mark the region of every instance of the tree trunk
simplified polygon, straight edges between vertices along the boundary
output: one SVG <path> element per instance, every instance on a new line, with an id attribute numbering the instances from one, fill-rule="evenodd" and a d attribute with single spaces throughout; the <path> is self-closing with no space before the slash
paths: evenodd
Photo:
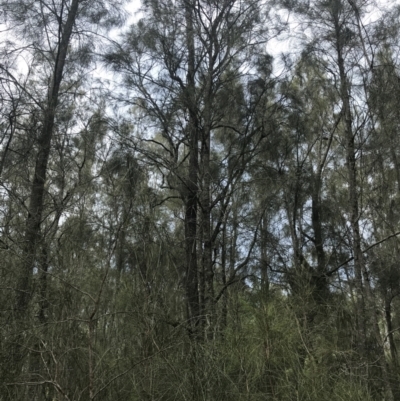
<path id="1" fill-rule="evenodd" d="M 28 212 L 28 216 L 26 221 L 24 251 L 24 259 L 19 281 L 16 305 L 17 313 L 24 315 L 32 295 L 31 292 L 31 281 L 36 259 L 36 252 L 40 237 L 40 229 L 44 205 L 44 197 L 47 169 L 50 152 L 54 126 L 56 109 L 57 107 L 60 87 L 63 77 L 63 73 L 73 28 L 77 14 L 79 2 L 81 0 L 73 0 L 70 7 L 66 23 L 60 29 L 62 33 L 55 62 L 52 80 L 49 90 L 47 105 L 44 112 L 43 125 L 38 142 L 39 148 L 37 156 Z"/>
<path id="2" fill-rule="evenodd" d="M 378 357 L 377 363 L 381 371 L 384 384 L 386 400 L 393 401 L 393 390 L 390 384 L 390 379 L 387 368 L 385 355 L 375 307 L 374 296 L 371 286 L 361 247 L 361 238 L 359 224 L 359 209 L 357 185 L 357 169 L 356 156 L 355 135 L 353 131 L 353 123 L 350 102 L 350 91 L 343 55 L 343 45 L 344 41 L 342 27 L 339 21 L 338 13 L 333 12 L 333 16 L 335 28 L 335 33 L 337 57 L 340 79 L 340 93 L 342 104 L 342 111 L 344 118 L 344 125 L 346 144 L 346 160 L 348 173 L 349 193 L 350 221 L 352 233 L 352 243 L 354 258 L 354 267 L 357 290 L 357 294 L 360 298 L 358 304 L 358 313 L 362 320 L 361 327 L 358 328 L 360 339 L 363 345 L 365 352 L 368 354 L 366 326 L 367 319 L 371 319 L 374 338 L 376 345 Z"/>
<path id="3" fill-rule="evenodd" d="M 186 183 L 185 212 L 185 232 L 186 266 L 187 272 L 186 279 L 186 290 L 188 317 L 191 333 L 197 337 L 198 326 L 200 313 L 198 281 L 197 246 L 197 230 L 198 186 L 198 124 L 196 112 L 195 77 L 195 50 L 193 24 L 193 7 L 189 2 L 185 2 L 186 34 L 186 42 L 188 53 L 188 66 L 186 96 L 187 107 L 189 114 L 189 121 L 187 127 L 187 131 L 189 146 L 189 165 L 188 178 Z"/>
<path id="4" fill-rule="evenodd" d="M 214 282 L 213 260 L 212 253 L 213 245 L 211 219 L 211 200 L 210 195 L 211 187 L 210 164 L 211 140 L 211 110 L 213 102 L 212 88 L 213 66 L 213 56 L 212 45 L 210 44 L 208 50 L 208 54 L 209 62 L 205 88 L 204 126 L 202 132 L 201 164 L 202 178 L 202 193 L 201 202 L 202 214 L 203 236 L 203 253 L 202 257 L 203 269 L 205 277 L 205 288 L 204 311 L 206 318 L 206 336 L 211 340 L 213 336 L 215 319 L 215 305 Z"/>
<path id="5" fill-rule="evenodd" d="M 56 56 L 52 79 L 49 89 L 47 103 L 44 111 L 42 128 L 38 141 L 38 149 L 28 211 L 26 222 L 23 249 L 24 255 L 18 276 L 17 291 L 15 301 L 15 315 L 19 334 L 12 347 L 11 354 L 13 375 L 17 375 L 21 369 L 23 360 L 22 344 L 23 340 L 23 327 L 29 324 L 29 305 L 33 295 L 32 282 L 34 269 L 37 262 L 37 251 L 41 236 L 40 231 L 44 206 L 44 198 L 47 168 L 48 164 L 54 127 L 55 117 L 61 83 L 63 79 L 63 75 L 67 54 L 80 0 L 73 0 L 69 9 L 67 20 L 60 28 L 61 35 Z"/>

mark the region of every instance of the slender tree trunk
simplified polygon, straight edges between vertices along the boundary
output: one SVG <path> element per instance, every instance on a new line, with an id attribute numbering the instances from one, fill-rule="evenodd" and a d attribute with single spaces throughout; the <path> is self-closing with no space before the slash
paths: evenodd
<path id="1" fill-rule="evenodd" d="M 40 229 L 44 205 L 44 197 L 47 169 L 53 135 L 55 116 L 58 100 L 60 87 L 63 77 L 63 73 L 73 28 L 77 14 L 79 2 L 81 0 L 73 0 L 70 7 L 66 23 L 60 29 L 62 33 L 55 62 L 54 70 L 51 84 L 49 89 L 47 105 L 44 111 L 43 126 L 38 143 L 39 150 L 37 156 L 28 212 L 28 216 L 26 221 L 24 251 L 24 260 L 19 282 L 16 304 L 16 308 L 19 314 L 23 316 L 31 298 L 31 282 L 33 270 L 36 259 L 36 252 L 40 237 Z"/>
<path id="2" fill-rule="evenodd" d="M 321 168 L 317 174 L 314 180 L 313 190 L 312 194 L 311 217 L 314 236 L 314 246 L 317 258 L 317 264 L 316 271 L 314 274 L 313 287 L 314 298 L 318 305 L 322 305 L 327 303 L 327 298 L 329 294 L 328 282 L 325 274 L 326 272 L 326 257 L 324 247 L 324 242 L 321 217 L 321 199 L 320 201 L 321 193 Z"/>
<path id="3" fill-rule="evenodd" d="M 361 240 L 359 226 L 359 211 L 357 189 L 357 171 L 355 142 L 352 124 L 353 126 L 350 104 L 350 96 L 347 78 L 343 56 L 341 27 L 339 23 L 338 16 L 334 14 L 336 40 L 337 60 L 339 68 L 340 80 L 340 92 L 342 104 L 342 111 L 344 119 L 344 125 L 346 144 L 346 160 L 348 175 L 349 191 L 350 222 L 352 233 L 352 244 L 354 256 L 354 263 L 357 303 L 357 314 L 362 320 L 358 330 L 361 343 L 365 345 L 366 339 L 366 315 L 365 311 L 364 288 L 362 278 L 362 271 L 363 255 L 361 249 Z"/>
<path id="4" fill-rule="evenodd" d="M 188 306 L 188 321 L 191 327 L 191 332 L 197 336 L 200 311 L 198 281 L 197 246 L 197 219 L 198 197 L 198 126 L 196 110 L 195 77 L 195 49 L 193 23 L 193 7 L 188 0 L 185 4 L 186 30 L 186 42 L 188 53 L 188 67 L 187 78 L 186 99 L 189 116 L 189 120 L 187 128 L 187 132 L 189 144 L 189 165 L 188 178 L 186 183 L 185 216 L 185 240 L 187 273 L 186 278 L 186 294 Z"/>
<path id="5" fill-rule="evenodd" d="M 397 350 L 394 339 L 393 332 L 392 318 L 391 311 L 391 299 L 387 296 L 386 295 L 385 306 L 385 317 L 387 329 L 388 334 L 387 335 L 389 341 L 390 351 L 391 356 L 393 365 L 397 366 L 398 365 L 397 356 Z"/>
<path id="6" fill-rule="evenodd" d="M 214 330 L 215 316 L 214 272 L 213 269 L 213 258 L 212 253 L 213 245 L 211 219 L 211 183 L 210 166 L 211 144 L 211 109 L 213 101 L 212 90 L 213 61 L 213 54 L 211 44 L 208 52 L 209 62 L 208 71 L 205 88 L 205 99 L 204 122 L 204 127 L 202 131 L 201 165 L 202 175 L 202 195 L 201 199 L 203 234 L 203 251 L 202 260 L 205 279 L 205 296 L 204 305 L 206 320 L 206 330 L 208 339 L 212 339 Z"/>
<path id="7" fill-rule="evenodd" d="M 39 299 L 38 303 L 39 309 L 37 320 L 39 324 L 38 333 L 38 337 L 33 347 L 35 351 L 30 353 L 29 358 L 29 367 L 31 378 L 30 382 L 34 382 L 42 376 L 43 365 L 42 358 L 46 358 L 46 354 L 40 338 L 41 334 L 46 331 L 47 321 L 47 311 L 49 307 L 49 303 L 47 294 L 48 282 L 47 284 L 48 274 L 48 269 L 49 265 L 46 244 L 42 244 L 41 247 L 42 248 L 38 259 L 40 267 L 39 286 Z M 44 391 L 44 386 L 29 386 L 27 390 L 27 395 L 29 400 L 34 401 L 40 398 L 40 392 Z"/>
<path id="8" fill-rule="evenodd" d="M 260 244 L 261 262 L 261 293 L 265 302 L 268 302 L 269 285 L 268 270 L 268 255 L 267 251 L 268 235 L 268 225 L 267 218 L 263 215 L 261 223 L 261 240 Z"/>
<path id="9" fill-rule="evenodd" d="M 345 64 L 343 56 L 343 36 L 342 27 L 339 22 L 338 13 L 334 14 L 335 31 L 336 39 L 337 61 L 339 69 L 340 81 L 340 90 L 345 127 L 346 149 L 347 155 L 346 159 L 348 172 L 349 190 L 350 222 L 352 233 L 355 275 L 358 295 L 360 298 L 358 313 L 361 314 L 362 324 L 359 328 L 359 332 L 364 349 L 367 353 L 366 322 L 369 317 L 372 321 L 372 327 L 378 353 L 378 359 L 377 363 L 381 370 L 387 400 L 391 401 L 394 400 L 393 393 L 393 389 L 390 383 L 390 376 L 387 368 L 386 359 L 377 317 L 375 310 L 375 305 L 374 296 L 361 247 L 361 238 L 359 224 L 359 213 L 357 173 L 356 152 L 355 139 L 350 102 L 350 92 L 348 80 L 345 70 Z"/>
<path id="10" fill-rule="evenodd" d="M 222 230 L 221 256 L 222 283 L 224 287 L 227 283 L 227 262 L 226 258 L 227 254 L 227 249 L 226 245 L 227 241 L 226 234 L 226 222 L 225 220 Z M 224 336 L 228 321 L 228 288 L 224 292 L 222 299 L 221 312 L 221 324 L 220 331 L 222 337 Z"/>
<path id="11" fill-rule="evenodd" d="M 16 112 L 18 105 L 19 101 L 12 101 L 13 104 L 13 108 L 9 114 L 9 128 L 10 134 L 4 149 L 3 154 L 0 161 L 0 177 L 2 176 L 6 160 L 8 154 L 10 149 L 11 143 L 13 139 L 15 131 L 16 117 Z"/>
<path id="12" fill-rule="evenodd" d="M 17 291 L 15 301 L 15 316 L 19 332 L 21 333 L 15 341 L 11 350 L 12 370 L 12 376 L 18 375 L 21 369 L 23 360 L 22 343 L 22 328 L 29 323 L 29 305 L 33 295 L 32 280 L 34 268 L 37 263 L 37 251 L 41 237 L 40 230 L 44 206 L 44 197 L 47 169 L 53 135 L 56 111 L 61 83 L 62 83 L 67 54 L 80 0 L 72 0 L 65 24 L 60 25 L 60 39 L 54 67 L 52 80 L 49 89 L 47 103 L 43 115 L 43 123 L 38 142 L 38 149 L 28 211 L 28 216 L 26 220 L 24 243 L 23 247 L 24 255 L 18 276 Z"/>
<path id="13" fill-rule="evenodd" d="M 315 247 L 316 254 L 317 258 L 317 269 L 319 274 L 323 274 L 325 270 L 325 254 L 323 244 L 322 226 L 321 222 L 320 203 L 320 191 L 321 177 L 317 176 L 315 180 L 312 196 L 312 225 L 314 233 Z"/>
<path id="14" fill-rule="evenodd" d="M 398 190 L 400 193 L 400 167 L 396 153 L 395 146 L 393 145 L 390 152 L 391 154 L 392 161 L 395 167 L 396 177 Z"/>

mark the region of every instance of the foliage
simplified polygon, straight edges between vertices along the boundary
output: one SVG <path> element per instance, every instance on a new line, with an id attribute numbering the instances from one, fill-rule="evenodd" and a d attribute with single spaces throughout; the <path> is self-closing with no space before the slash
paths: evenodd
<path id="1" fill-rule="evenodd" d="M 399 99 L 399 43 L 398 9 L 389 5 L 378 14 L 374 6 L 360 1 L 269 2 L 262 0 L 143 1 L 137 20 L 128 26 L 122 2 L 73 0 L 0 1 L 4 39 L 0 51 L 0 389 L 0 400 L 96 400 L 319 401 L 400 400 L 399 317 L 400 288 L 398 210 L 400 184 Z M 294 44 L 286 54 L 267 53 L 286 34 Z"/>

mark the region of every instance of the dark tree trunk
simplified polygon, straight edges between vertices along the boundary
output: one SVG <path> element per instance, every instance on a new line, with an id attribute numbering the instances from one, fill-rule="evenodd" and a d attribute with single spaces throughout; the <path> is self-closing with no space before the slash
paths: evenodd
<path id="1" fill-rule="evenodd" d="M 62 32 L 55 62 L 52 80 L 48 95 L 48 99 L 43 118 L 43 125 L 38 142 L 38 153 L 36 159 L 35 169 L 25 230 L 24 255 L 24 259 L 20 276 L 18 287 L 16 306 L 17 314 L 24 314 L 31 298 L 31 283 L 32 275 L 36 260 L 36 253 L 40 238 L 40 229 L 44 206 L 44 197 L 47 169 L 50 152 L 55 120 L 55 115 L 58 101 L 60 86 L 63 79 L 63 73 L 64 69 L 73 28 L 77 14 L 79 2 L 81 0 L 73 0 L 70 7 L 66 23 L 59 29 Z"/>
<path id="2" fill-rule="evenodd" d="M 56 111 L 61 83 L 71 37 L 77 14 L 80 0 L 73 0 L 70 6 L 66 22 L 60 26 L 60 37 L 54 66 L 52 79 L 49 88 L 47 103 L 43 113 L 43 123 L 38 142 L 38 149 L 28 211 L 28 216 L 26 220 L 23 250 L 23 257 L 18 275 L 17 291 L 15 301 L 15 315 L 18 335 L 10 350 L 11 359 L 10 374 L 15 377 L 20 373 L 24 356 L 22 349 L 23 337 L 23 327 L 28 325 L 30 320 L 28 311 L 33 294 L 32 281 L 35 266 L 39 264 L 37 253 L 40 246 L 41 236 L 41 226 L 44 207 L 44 199 L 47 169 L 53 135 Z"/>
<path id="3" fill-rule="evenodd" d="M 186 42 L 188 53 L 188 66 L 186 96 L 187 107 L 189 114 L 189 120 L 187 128 L 187 132 L 189 145 L 189 170 L 186 184 L 185 211 L 185 236 L 186 258 L 186 292 L 188 307 L 188 320 L 190 325 L 191 333 L 197 336 L 200 311 L 199 297 L 198 278 L 197 245 L 197 228 L 198 190 L 198 124 L 196 110 L 195 79 L 195 50 L 193 20 L 193 6 L 187 1 L 185 4 L 186 28 Z"/>
<path id="4" fill-rule="evenodd" d="M 361 343 L 363 344 L 366 355 L 368 355 L 367 337 L 366 328 L 367 320 L 371 320 L 372 329 L 377 351 L 377 363 L 382 373 L 383 383 L 387 399 L 393 401 L 393 389 L 390 382 L 389 373 L 387 367 L 385 353 L 382 344 L 382 340 L 375 308 L 374 296 L 370 281 L 361 246 L 361 239 L 359 223 L 359 206 L 357 186 L 357 171 L 356 152 L 355 135 L 353 131 L 353 119 L 351 109 L 349 84 L 345 68 L 345 63 L 343 55 L 343 47 L 345 40 L 343 31 L 343 27 L 339 21 L 339 11 L 335 9 L 332 14 L 335 28 L 335 45 L 337 53 L 337 63 L 339 68 L 340 86 L 340 93 L 342 104 L 342 111 L 344 119 L 344 127 L 346 143 L 346 160 L 348 173 L 349 191 L 350 222 L 352 233 L 352 242 L 357 295 L 361 298 L 358 303 L 358 315 L 361 316 L 361 325 L 358 329 Z"/>

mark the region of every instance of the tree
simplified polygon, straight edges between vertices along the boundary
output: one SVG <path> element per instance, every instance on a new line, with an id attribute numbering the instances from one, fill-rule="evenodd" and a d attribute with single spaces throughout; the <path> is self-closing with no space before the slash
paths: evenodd
<path id="1" fill-rule="evenodd" d="M 120 10 L 101 1 L 73 0 L 2 2 L 3 35 L 9 34 L 0 52 L 0 334 L 1 400 L 221 400 L 300 399 L 310 401 L 399 399 L 399 315 L 398 222 L 399 169 L 398 112 L 398 14 L 374 15 L 375 21 L 366 26 L 367 7 L 355 1 L 284 2 L 294 24 L 281 22 L 286 13 L 276 5 L 258 0 L 190 1 L 148 0 L 143 3 L 139 20 L 122 32 L 119 41 L 107 40 L 106 30 L 120 20 Z M 297 50 L 271 58 L 265 47 L 274 32 L 283 33 L 293 29 Z M 89 70 L 105 61 L 115 74 L 97 79 L 98 69 Z M 285 67 L 275 76 L 279 61 Z"/>
<path id="2" fill-rule="evenodd" d="M 123 102 L 133 105 L 139 119 L 147 121 L 149 129 L 140 133 L 140 140 L 133 140 L 134 146 L 142 152 L 159 172 L 161 182 L 183 201 L 184 209 L 186 268 L 185 281 L 189 331 L 197 337 L 204 330 L 212 338 L 215 325 L 215 261 L 213 253 L 217 247 L 232 195 L 256 149 L 257 142 L 262 138 L 262 126 L 255 123 L 253 118 L 257 104 L 263 97 L 259 95 L 247 100 L 242 86 L 251 76 L 252 61 L 262 57 L 261 44 L 266 42 L 261 3 L 257 1 L 241 3 L 235 1 L 215 2 L 187 2 L 149 1 L 144 3 L 144 16 L 124 37 L 124 42 L 107 55 L 107 61 L 124 76 L 124 85 L 132 92 L 120 97 Z M 238 142 L 238 146 L 227 145 L 227 154 L 220 156 L 212 151 L 215 146 L 225 146 L 226 139 L 217 135 L 218 131 Z M 238 111 L 235 117 L 229 110 L 233 108 Z"/>
<path id="3" fill-rule="evenodd" d="M 47 246 L 43 241 L 43 234 L 41 230 L 46 210 L 46 187 L 50 157 L 57 125 L 62 124 L 61 109 L 65 109 L 64 99 L 70 97 L 69 93 L 76 91 L 85 72 L 82 67 L 87 66 L 92 56 L 88 49 L 93 42 L 95 34 L 120 22 L 119 15 L 120 2 L 116 3 L 112 6 L 100 0 L 91 5 L 84 1 L 76 0 L 69 2 L 61 0 L 57 2 L 6 1 L 2 2 L 3 22 L 8 29 L 19 27 L 18 37 L 14 39 L 15 47 L 21 46 L 20 56 L 30 60 L 27 72 L 34 77 L 30 86 L 17 80 L 6 65 L 2 65 L 2 71 L 5 77 L 22 90 L 25 96 L 34 103 L 34 113 L 37 119 L 37 131 L 29 133 L 36 136 L 35 147 L 36 151 L 24 232 L 21 247 L 21 260 L 18 268 L 14 310 L 17 324 L 16 329 L 19 334 L 10 353 L 9 369 L 15 377 L 21 369 L 23 360 L 22 344 L 23 328 L 30 320 L 30 304 L 33 294 L 32 281 L 35 269 L 41 270 L 45 281 L 47 270 L 42 266 L 41 257 Z"/>
<path id="4" fill-rule="evenodd" d="M 374 310 L 377 304 L 375 293 L 371 280 L 371 272 L 364 254 L 361 222 L 369 220 L 362 202 L 363 188 L 362 184 L 367 173 L 363 168 L 363 157 L 364 145 L 367 141 L 369 119 L 368 108 L 362 105 L 368 102 L 363 93 L 357 91 L 358 80 L 368 87 L 370 70 L 373 66 L 373 54 L 367 31 L 363 25 L 361 18 L 364 11 L 363 5 L 353 2 L 330 1 L 313 3 L 309 8 L 298 7 L 298 12 L 308 17 L 310 32 L 316 35 L 305 45 L 308 54 L 318 54 L 327 71 L 335 82 L 339 100 L 336 107 L 340 110 L 336 124 L 341 135 L 339 139 L 342 145 L 346 161 L 348 202 L 345 211 L 351 231 L 349 249 L 352 256 L 348 261 L 354 261 L 354 292 L 359 343 L 363 345 L 362 353 L 372 362 L 374 357 L 369 353 L 373 342 L 374 355 L 379 361 L 379 370 L 383 379 L 385 396 L 392 400 L 394 390 L 390 382 L 385 360 L 385 354 L 382 344 L 382 337 L 379 326 L 379 320 Z M 326 272 L 324 276 L 331 276 L 347 263 L 340 263 L 338 267 Z M 315 217 L 315 207 L 313 207 L 313 217 Z M 319 17 L 323 15 L 323 22 Z M 346 273 L 349 278 L 349 269 Z"/>

